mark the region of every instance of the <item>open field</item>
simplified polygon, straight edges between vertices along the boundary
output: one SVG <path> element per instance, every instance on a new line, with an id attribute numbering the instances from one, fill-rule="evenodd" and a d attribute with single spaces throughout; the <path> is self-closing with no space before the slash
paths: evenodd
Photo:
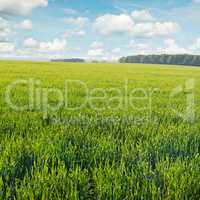
<path id="1" fill-rule="evenodd" d="M 21 62 L 1 61 L 0 68 L 0 199 L 115 199 L 200 199 L 200 68 L 186 67 L 131 64 L 86 64 Z M 19 105 L 29 105 L 19 111 Z"/>

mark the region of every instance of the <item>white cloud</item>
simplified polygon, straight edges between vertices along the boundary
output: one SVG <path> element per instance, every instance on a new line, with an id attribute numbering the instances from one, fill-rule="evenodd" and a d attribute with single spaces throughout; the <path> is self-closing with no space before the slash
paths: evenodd
<path id="1" fill-rule="evenodd" d="M 198 3 L 196 4 L 200 3 L 200 0 L 193 0 L 193 3 Z"/>
<path id="2" fill-rule="evenodd" d="M 164 43 L 166 47 L 162 48 L 158 48 L 157 51 L 162 54 L 185 54 L 190 52 L 186 49 L 182 47 L 179 47 L 175 40 L 173 39 L 166 39 L 164 42 Z"/>
<path id="3" fill-rule="evenodd" d="M 113 54 L 119 54 L 121 51 L 121 49 L 119 48 L 114 48 L 112 51 Z"/>
<path id="4" fill-rule="evenodd" d="M 134 40 L 130 41 L 129 46 L 129 47 L 137 50 L 142 51 L 146 50 L 150 48 L 150 45 L 147 43 L 136 43 Z"/>
<path id="5" fill-rule="evenodd" d="M 8 34 L 9 36 L 10 30 L 8 29 L 1 29 L 0 27 L 0 38 L 5 38 Z"/>
<path id="6" fill-rule="evenodd" d="M 48 0 L 1 0 L 0 3 L 0 12 L 3 12 L 9 14 L 20 15 L 24 15 L 28 14 L 34 9 L 38 7 L 44 7 L 48 5 Z"/>
<path id="7" fill-rule="evenodd" d="M 97 58 L 95 57 L 100 57 L 104 56 L 104 49 L 92 49 L 88 51 L 88 56 L 94 57 Z"/>
<path id="8" fill-rule="evenodd" d="M 87 17 L 79 17 L 75 18 L 65 18 L 64 21 L 65 23 L 73 25 L 81 26 L 82 27 L 83 26 L 89 21 Z"/>
<path id="9" fill-rule="evenodd" d="M 45 42 L 40 42 L 36 40 L 33 38 L 28 38 L 24 40 L 24 47 L 28 49 L 30 49 L 41 52 L 51 52 L 62 51 L 66 50 L 67 44 L 66 40 L 65 39 L 61 39 L 55 38 L 51 41 Z"/>
<path id="10" fill-rule="evenodd" d="M 132 19 L 129 15 L 125 14 L 115 15 L 110 14 L 106 14 L 106 15 L 101 16 L 97 18 L 94 24 L 94 29 L 100 33 L 104 35 L 109 35 L 115 33 L 129 33 L 133 30 L 134 24 L 133 20 Z"/>
<path id="11" fill-rule="evenodd" d="M 90 46 L 90 48 L 94 49 L 98 49 L 103 48 L 104 44 L 103 43 L 98 41 L 94 41 Z"/>
<path id="12" fill-rule="evenodd" d="M 136 24 L 134 28 L 132 33 L 137 36 L 146 37 L 164 36 L 169 36 L 176 33 L 180 30 L 180 28 L 178 24 L 173 22 L 162 22 L 164 23 L 158 22 L 154 22 L 156 23 L 140 23 Z"/>
<path id="13" fill-rule="evenodd" d="M 148 54 L 152 52 L 152 48 L 150 44 L 146 43 L 138 43 L 133 40 L 129 43 L 128 47 L 132 49 L 138 54 Z"/>
<path id="14" fill-rule="evenodd" d="M 65 8 L 64 10 L 65 14 L 70 15 L 77 14 L 79 12 L 77 10 L 69 8 Z"/>
<path id="15" fill-rule="evenodd" d="M 81 36 L 85 36 L 86 34 L 86 32 L 82 30 L 79 31 L 78 32 L 77 30 L 76 35 Z"/>
<path id="16" fill-rule="evenodd" d="M 174 22 L 149 22 L 135 23 L 133 19 L 129 15 L 125 14 L 115 15 L 108 14 L 101 16 L 96 19 L 94 25 L 94 29 L 100 33 L 100 34 L 107 35 L 111 35 L 117 33 L 126 33 L 139 37 L 146 37 L 165 36 L 169 36 L 173 34 L 179 32 L 180 28 L 178 24 Z"/>
<path id="17" fill-rule="evenodd" d="M 28 38 L 24 40 L 24 46 L 27 48 L 37 48 L 38 46 L 38 41 L 33 38 Z"/>
<path id="18" fill-rule="evenodd" d="M 136 10 L 131 13 L 132 18 L 136 21 L 145 22 L 153 21 L 155 20 L 148 10 Z"/>
<path id="19" fill-rule="evenodd" d="M 195 42 L 192 46 L 191 48 L 194 50 L 200 49 L 200 38 L 197 38 Z"/>
<path id="20" fill-rule="evenodd" d="M 0 17 L 0 28 L 5 27 L 9 26 L 8 25 L 8 22 L 4 19 Z"/>
<path id="21" fill-rule="evenodd" d="M 5 53 L 12 52 L 15 50 L 15 45 L 13 43 L 7 42 L 0 42 L 0 52 L 1 52 Z"/>
<path id="22" fill-rule="evenodd" d="M 64 37 L 66 38 L 74 36 L 78 36 L 83 37 L 87 34 L 86 33 L 84 30 L 67 30 L 66 32 L 65 30 Z"/>
<path id="23" fill-rule="evenodd" d="M 39 45 L 39 50 L 42 51 L 62 51 L 66 49 L 66 47 L 67 43 L 65 39 L 61 39 L 61 40 L 56 38 L 51 41 L 47 42 L 41 42 Z"/>
<path id="24" fill-rule="evenodd" d="M 23 21 L 22 21 L 20 25 L 21 28 L 27 30 L 31 30 L 33 28 L 32 21 L 28 19 L 27 19 Z"/>
<path id="25" fill-rule="evenodd" d="M 111 62 L 116 62 L 119 58 L 120 56 L 119 55 L 121 51 L 121 49 L 119 48 L 115 48 L 110 50 L 106 50 L 103 43 L 99 41 L 94 41 L 90 46 L 90 50 L 88 51 L 88 55 L 90 58 L 88 59 L 95 59 L 101 61 L 101 60 L 105 60 Z"/>
<path id="26" fill-rule="evenodd" d="M 90 46 L 91 49 L 88 51 L 88 56 L 95 58 L 99 58 L 105 56 L 104 44 L 103 43 L 98 41 L 94 41 Z"/>
<path id="27" fill-rule="evenodd" d="M 190 51 L 194 54 L 198 54 L 199 56 L 200 50 L 200 38 L 197 38 L 194 42 L 189 48 Z"/>
<path id="28" fill-rule="evenodd" d="M 0 17 L 0 39 L 2 39 L 3 37 L 3 39 L 7 37 L 10 33 L 11 32 L 9 28 L 8 23 L 7 21 Z"/>
<path id="29" fill-rule="evenodd" d="M 10 59 L 10 58 L 19 60 L 23 59 L 24 60 L 42 60 L 46 61 L 52 59 L 65 58 L 66 55 L 62 52 L 47 52 L 33 51 L 29 49 L 16 49 L 16 51 L 12 53 L 6 52 L 8 53 L 3 53 L 1 54 L 1 58 L 3 58 Z"/>

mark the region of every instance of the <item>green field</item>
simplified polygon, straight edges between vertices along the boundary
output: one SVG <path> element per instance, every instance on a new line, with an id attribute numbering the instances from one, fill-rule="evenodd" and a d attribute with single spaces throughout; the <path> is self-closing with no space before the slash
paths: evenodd
<path id="1" fill-rule="evenodd" d="M 192 67 L 127 64 L 78 64 L 64 63 L 1 61 L 0 68 L 0 199 L 71 199 L 111 199 L 115 200 L 130 199 L 193 199 L 200 200 L 200 69 Z M 28 84 L 19 82 L 8 91 L 9 86 L 15 81 L 22 81 L 36 84 L 33 88 L 33 101 L 30 106 L 19 111 L 11 107 L 4 95 L 8 93 L 13 105 L 20 106 L 30 104 Z M 63 95 L 49 90 L 56 87 Z M 65 98 L 56 110 L 55 108 L 60 99 Z M 76 108 L 85 102 L 81 109 Z M 66 91 L 66 80 L 69 84 Z"/>

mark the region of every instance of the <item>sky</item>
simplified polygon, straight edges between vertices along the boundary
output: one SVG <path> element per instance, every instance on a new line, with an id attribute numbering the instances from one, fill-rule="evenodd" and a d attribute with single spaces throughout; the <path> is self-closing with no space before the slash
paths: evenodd
<path id="1" fill-rule="evenodd" d="M 83 58 L 89 60 L 99 60 L 116 61 L 123 56 L 142 54 L 160 54 L 164 53 L 169 54 L 200 54 L 200 0 L 165 0 L 167 1 L 156 0 L 60 0 L 0 0 L 0 59 L 19 59 L 42 60 L 72 58 Z"/>

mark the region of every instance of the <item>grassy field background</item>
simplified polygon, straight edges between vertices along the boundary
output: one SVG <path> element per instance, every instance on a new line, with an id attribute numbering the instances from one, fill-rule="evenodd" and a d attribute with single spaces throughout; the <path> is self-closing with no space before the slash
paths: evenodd
<path id="1" fill-rule="evenodd" d="M 199 104 L 200 96 L 200 69 L 192 67 L 127 64 L 77 64 L 63 63 L 0 61 L 0 68 L 0 199 L 140 199 L 200 199 L 200 108 Z M 62 108 L 55 112 L 50 111 L 45 118 L 40 110 L 33 109 L 20 112 L 16 112 L 9 107 L 5 101 L 5 93 L 7 85 L 18 79 L 28 80 L 29 79 L 40 80 L 43 88 L 49 88 L 53 87 L 63 89 L 66 80 L 79 80 L 87 84 L 89 89 L 98 88 L 119 88 L 124 92 L 124 84 L 128 79 L 128 90 L 135 88 L 142 88 L 147 91 L 157 88 L 152 101 L 151 115 L 148 110 L 137 110 L 130 106 L 114 109 L 106 107 L 102 110 L 96 110 L 87 105 L 81 109 L 73 111 Z M 174 112 L 169 105 L 169 96 L 172 90 L 180 85 L 184 86 L 189 79 L 194 79 L 195 85 L 194 89 L 195 99 L 195 119 L 192 123 L 185 121 Z M 73 85 L 69 91 L 69 99 L 71 106 L 85 99 L 83 88 Z M 12 93 L 13 101 L 18 104 L 27 103 L 27 88 L 19 85 Z M 180 112 L 184 111 L 187 92 L 183 91 L 173 99 L 173 106 Z M 98 100 L 94 103 L 102 108 L 114 94 L 107 91 L 108 99 Z M 134 102 L 137 107 L 148 105 L 148 101 L 139 99 Z M 53 95 L 49 98 L 51 103 L 56 103 L 56 99 Z M 112 101 L 109 105 L 115 107 L 116 102 Z"/>

